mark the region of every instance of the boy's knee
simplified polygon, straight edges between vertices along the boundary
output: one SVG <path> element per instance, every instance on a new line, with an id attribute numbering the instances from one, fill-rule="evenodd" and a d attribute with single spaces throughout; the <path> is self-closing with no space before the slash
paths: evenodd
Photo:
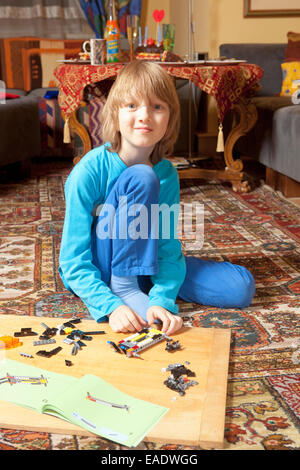
<path id="1" fill-rule="evenodd" d="M 222 262 L 217 262 L 210 260 L 202 260 L 196 257 L 185 257 L 186 262 L 187 272 L 186 278 L 180 289 L 179 294 L 180 298 L 189 302 L 196 302 L 203 305 L 215 306 L 221 308 L 245 308 L 250 305 L 255 293 L 255 282 L 253 277 L 249 270 L 242 266 L 236 265 L 226 261 Z"/>
<path id="2" fill-rule="evenodd" d="M 255 293 L 255 283 L 254 278 L 250 271 L 246 268 L 238 265 L 234 265 L 235 270 L 235 274 L 233 278 L 233 282 L 230 288 L 232 291 L 232 307 L 237 308 L 244 308 L 248 307 L 251 303 Z"/>
<path id="3" fill-rule="evenodd" d="M 153 168 L 148 165 L 144 164 L 136 164 L 127 168 L 122 174 L 122 175 L 127 182 L 132 182 L 135 188 L 138 187 L 140 188 L 158 192 L 160 187 L 159 179 L 155 172 L 154 172 Z"/>

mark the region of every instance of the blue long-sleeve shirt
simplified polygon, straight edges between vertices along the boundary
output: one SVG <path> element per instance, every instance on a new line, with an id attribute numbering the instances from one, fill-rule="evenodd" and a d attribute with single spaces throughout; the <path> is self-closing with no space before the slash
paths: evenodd
<path id="1" fill-rule="evenodd" d="M 93 211 L 99 204 L 103 204 L 119 176 L 127 167 L 117 154 L 108 150 L 107 144 L 89 151 L 72 170 L 67 180 L 65 187 L 66 210 L 61 245 L 59 265 L 59 272 L 66 288 L 80 297 L 95 320 L 100 321 L 106 320 L 108 315 L 123 303 L 121 299 L 112 293 L 111 289 L 101 278 L 101 271 L 92 263 L 92 227 L 94 219 Z M 178 307 L 175 303 L 177 295 L 186 275 L 185 259 L 182 253 L 181 244 L 174 233 L 167 239 L 162 238 L 161 229 L 158 244 L 158 273 L 151 276 L 153 286 L 149 292 L 149 306 L 161 306 L 173 313 L 178 313 Z M 166 204 L 170 207 L 174 204 L 179 204 L 179 178 L 176 170 L 170 162 L 164 159 L 153 167 L 160 182 L 159 205 Z M 160 212 L 160 228 L 163 216 Z M 176 220 L 174 231 L 176 232 Z"/>

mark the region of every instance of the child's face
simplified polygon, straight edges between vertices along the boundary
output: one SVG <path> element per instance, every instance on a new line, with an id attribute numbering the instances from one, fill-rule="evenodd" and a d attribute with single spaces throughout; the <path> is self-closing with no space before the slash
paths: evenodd
<path id="1" fill-rule="evenodd" d="M 166 132 L 168 125 L 170 113 L 168 104 L 162 101 L 155 96 L 152 96 L 150 100 L 146 97 L 142 98 L 129 98 L 125 100 L 124 105 L 120 107 L 118 116 L 119 118 L 119 128 L 121 135 L 121 147 L 125 147 L 128 152 L 132 147 L 136 148 L 139 147 L 144 149 L 149 148 L 153 148 L 162 139 Z"/>

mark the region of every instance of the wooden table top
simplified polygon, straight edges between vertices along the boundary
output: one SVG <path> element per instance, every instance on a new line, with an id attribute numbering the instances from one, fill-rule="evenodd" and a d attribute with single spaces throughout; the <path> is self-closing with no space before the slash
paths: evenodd
<path id="1" fill-rule="evenodd" d="M 84 331 L 104 330 L 106 334 L 96 336 L 75 356 L 70 355 L 73 346 L 63 343 L 64 336 L 55 336 L 56 344 L 33 346 L 33 341 L 37 340 L 38 336 L 20 338 L 24 346 L 5 351 L 0 351 L 0 360 L 7 358 L 55 372 L 80 377 L 89 373 L 97 376 L 131 396 L 169 408 L 168 412 L 150 432 L 145 440 L 153 442 L 162 442 L 198 446 L 205 448 L 222 448 L 223 444 L 227 382 L 230 342 L 230 330 L 211 328 L 183 328 L 173 336 L 174 341 L 179 339 L 182 349 L 171 353 L 165 350 L 165 340 L 140 353 L 142 358 L 129 358 L 116 352 L 107 344 L 108 340 L 116 342 L 130 334 L 115 334 L 106 322 L 98 324 L 93 320 L 84 320 L 75 327 Z M 0 401 L 0 426 L 5 428 L 35 430 L 53 433 L 90 435 L 92 434 L 74 425 L 54 417 L 36 412 L 10 403 Z M 42 322 L 53 328 L 69 319 L 8 315 L 0 315 L 0 335 L 12 335 L 21 328 L 30 327 L 40 335 L 44 330 Z M 166 387 L 163 383 L 170 373 L 161 371 L 170 364 L 180 363 L 189 362 L 187 367 L 197 375 L 191 380 L 196 380 L 198 384 L 187 389 L 183 397 Z M 49 358 L 37 356 L 37 351 L 41 349 L 50 350 L 60 345 L 63 349 L 56 355 Z M 20 356 L 20 352 L 32 354 L 32 359 Z M 65 364 L 65 359 L 71 360 L 73 365 L 68 368 Z"/>

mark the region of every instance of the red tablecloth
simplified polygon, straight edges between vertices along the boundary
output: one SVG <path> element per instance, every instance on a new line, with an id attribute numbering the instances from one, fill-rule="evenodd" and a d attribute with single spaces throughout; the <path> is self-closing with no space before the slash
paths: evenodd
<path id="1" fill-rule="evenodd" d="M 194 84 L 207 93 L 215 98 L 217 104 L 218 116 L 221 123 L 225 115 L 234 103 L 238 101 L 240 97 L 245 95 L 251 90 L 255 90 L 259 80 L 263 75 L 263 70 L 257 65 L 244 63 L 236 65 L 219 65 L 215 66 L 201 65 L 162 65 L 168 73 L 175 77 L 191 80 Z M 83 98 L 83 91 L 86 86 L 117 75 L 125 64 L 114 64 L 94 66 L 90 65 L 70 64 L 61 64 L 55 69 L 54 73 L 60 84 L 60 89 L 58 101 L 61 108 L 67 118 L 77 109 Z"/>

